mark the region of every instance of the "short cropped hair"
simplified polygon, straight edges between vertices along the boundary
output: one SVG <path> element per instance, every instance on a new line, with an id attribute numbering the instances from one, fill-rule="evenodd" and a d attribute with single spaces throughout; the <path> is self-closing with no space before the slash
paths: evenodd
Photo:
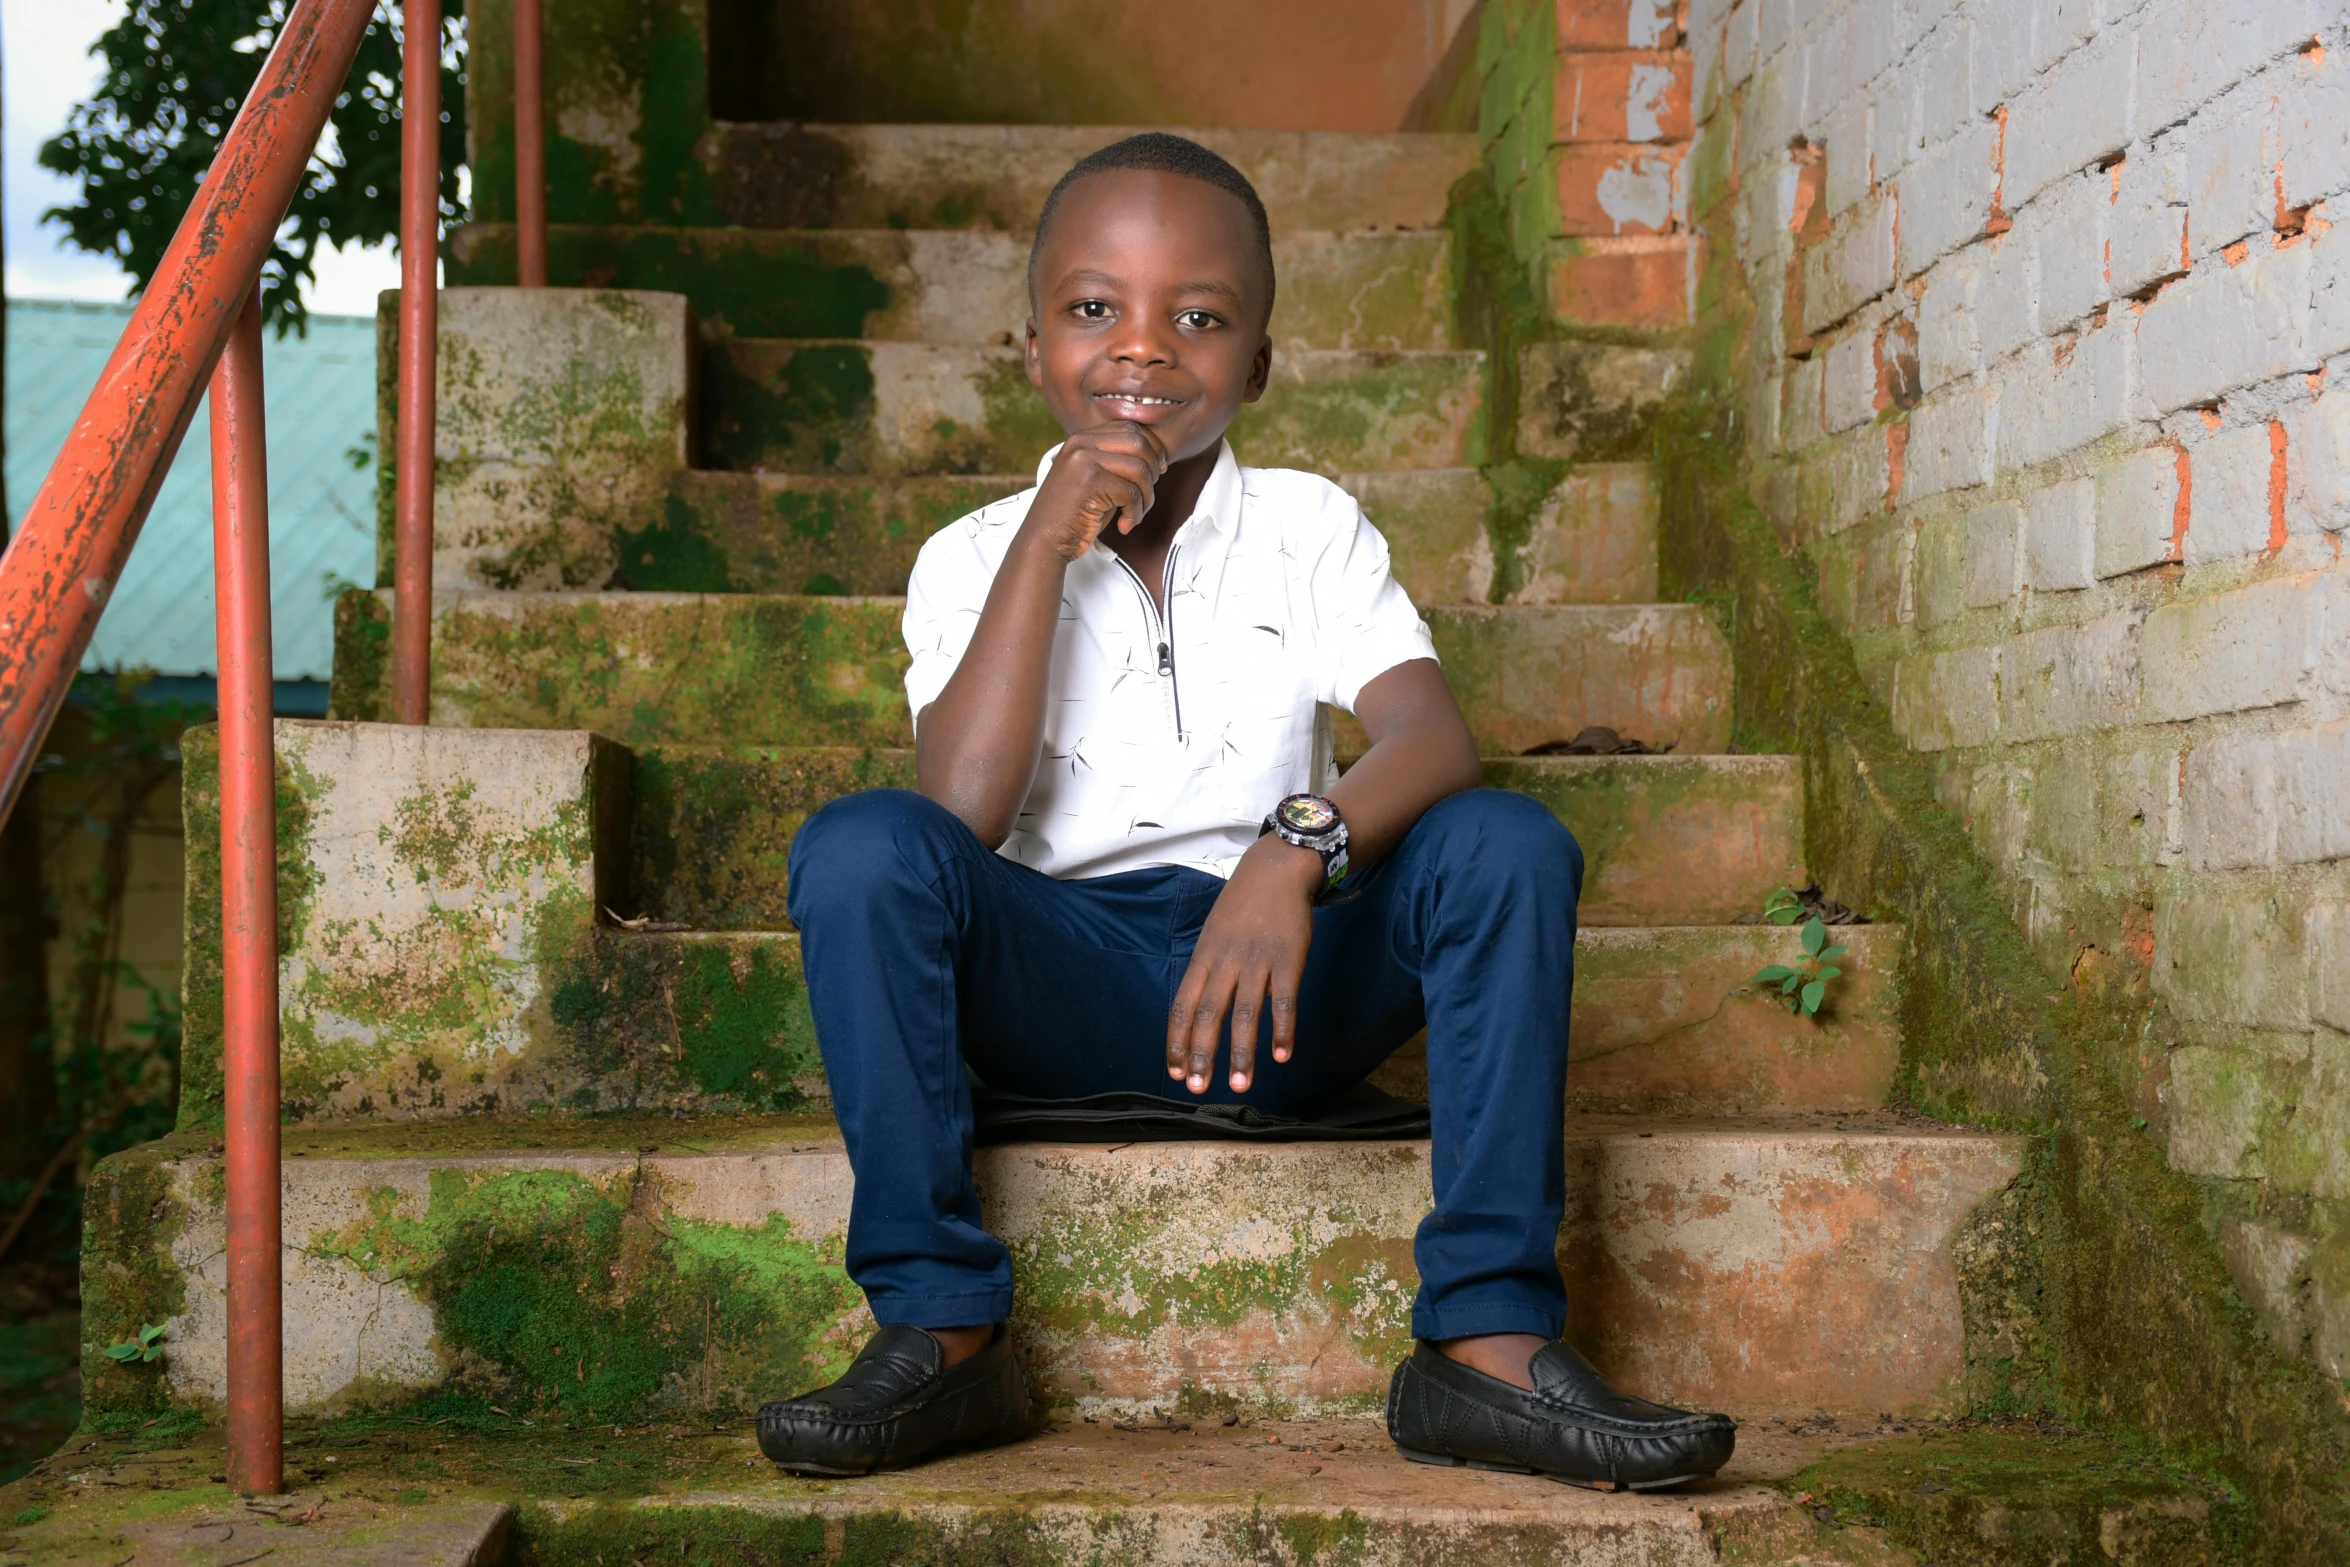
<path id="1" fill-rule="evenodd" d="M 1276 283 L 1268 216 L 1258 193 L 1245 175 L 1229 161 L 1194 141 L 1166 132 L 1143 132 L 1105 146 L 1081 158 L 1053 185 L 1040 210 L 1027 268 L 1032 304 L 1035 296 L 1035 267 L 1066 191 L 1076 182 L 1089 175 L 1116 170 L 1136 170 L 1165 173 L 1201 181 L 1235 196 L 1246 208 L 1267 289 L 1266 306 L 1269 317 Z"/>

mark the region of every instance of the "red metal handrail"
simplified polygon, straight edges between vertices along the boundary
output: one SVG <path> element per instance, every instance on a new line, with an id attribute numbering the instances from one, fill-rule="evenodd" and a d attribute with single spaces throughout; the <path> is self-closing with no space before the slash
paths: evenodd
<path id="1" fill-rule="evenodd" d="M 525 287 L 544 288 L 548 281 L 545 162 L 543 46 L 541 0 L 512 0 L 514 17 L 514 113 L 518 282 Z"/>
<path id="2" fill-rule="evenodd" d="M 263 1495 L 282 1489 L 282 1300 L 274 734 L 267 485 L 260 298 L 251 292 L 212 377 L 210 400 L 218 668 L 228 1343 L 228 1480 L 233 1490 Z"/>
<path id="3" fill-rule="evenodd" d="M 105 369 L 0 562 L 0 819 L 12 808 L 58 710 L 228 336 L 250 294 L 370 21 L 373 0 L 297 0 Z"/>
<path id="4" fill-rule="evenodd" d="M 394 721 L 418 726 L 429 721 L 436 398 L 437 294 L 440 104 L 439 96 L 440 0 L 406 0 L 404 10 L 400 331 L 398 353 L 392 648 L 392 709 Z"/>

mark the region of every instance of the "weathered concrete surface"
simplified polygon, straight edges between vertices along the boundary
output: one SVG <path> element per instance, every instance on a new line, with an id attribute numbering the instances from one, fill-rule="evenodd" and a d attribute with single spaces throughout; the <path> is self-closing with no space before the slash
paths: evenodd
<path id="1" fill-rule="evenodd" d="M 691 470 L 674 474 L 661 512 L 617 534 L 610 580 L 582 585 L 641 591 L 903 595 L 914 559 L 931 533 L 973 510 L 1033 485 L 1033 469 L 1016 475 L 839 477 Z"/>
<path id="2" fill-rule="evenodd" d="M 686 465 L 692 447 L 694 327 L 687 301 L 680 294 L 591 289 L 448 288 L 441 291 L 438 334 L 434 544 L 435 586 L 570 587 L 608 579 L 614 533 L 658 510 L 671 474 Z M 379 580 L 390 580 L 398 293 L 386 291 L 378 306 Z"/>
<path id="3" fill-rule="evenodd" d="M 435 596 L 432 722 L 440 725 L 588 729 L 626 743 L 909 746 L 911 725 L 903 694 L 902 600 L 884 598 L 608 593 L 450 592 Z M 1719 754 L 1728 745 L 1730 669 L 1726 644 L 1700 607 L 1672 606 L 1433 607 L 1426 613 L 1448 678 L 1486 755 L 1508 756 L 1597 724 L 1681 753 Z M 333 709 L 337 717 L 371 718 L 388 711 L 389 591 L 345 593 L 339 607 Z M 1361 754 L 1361 728 L 1341 715 L 1336 728 L 1341 754 Z"/>
<path id="4" fill-rule="evenodd" d="M 1170 1567 L 1308 1567 L 1337 1560 L 1363 1567 L 1452 1567 L 1569 1562 L 1629 1567 L 1740 1562 L 1916 1567 L 1875 1530 L 1834 1528 L 1765 1486 L 1817 1460 L 1862 1451 L 1877 1424 L 1749 1425 L 1719 1479 L 1669 1496 L 1604 1495 L 1528 1476 L 1430 1468 L 1401 1460 L 1375 1417 L 1248 1422 L 1050 1420 L 1022 1441 L 844 1484 L 786 1476 L 760 1457 L 747 1424 L 664 1424 L 581 1431 L 487 1409 L 462 1424 L 358 1419 L 292 1427 L 294 1493 L 247 1502 L 213 1481 L 225 1457 L 219 1427 L 158 1441 L 152 1434 L 91 1434 L 70 1458 L 0 1492 L 4 1516 L 33 1518 L 4 1536 L 11 1563 L 45 1567 L 117 1562 L 131 1534 L 211 1526 L 276 1561 L 311 1562 L 302 1547 L 339 1539 L 349 1527 L 411 1526 L 424 1547 L 441 1519 L 489 1517 L 512 1505 L 512 1552 L 528 1561 L 845 1562 L 931 1567 L 968 1562 L 1077 1567 L 1133 1562 Z M 236 1567 L 239 1553 L 205 1547 L 173 1562 Z M 464 1558 L 420 1553 L 404 1559 L 453 1567 Z"/>
<path id="5" fill-rule="evenodd" d="M 883 341 L 742 338 L 717 340 L 704 358 L 704 460 L 716 467 L 796 472 L 881 474 L 1033 472 L 1036 462 L 1063 435 L 1028 382 L 1017 345 L 936 345 Z M 1244 409 L 1230 435 L 1243 462 L 1330 472 L 1382 468 L 1437 468 L 1471 465 L 1480 457 L 1481 355 L 1466 353 L 1288 349 L 1275 352 L 1271 383 L 1263 400 Z"/>
<path id="6" fill-rule="evenodd" d="M 1704 925 L 1759 911 L 1774 888 L 1802 885 L 1800 765 L 1792 758 L 1676 756 L 1494 759 L 1486 764 L 1486 783 L 1541 798 L 1577 836 L 1587 864 L 1580 917 L 1584 925 Z M 877 787 L 913 788 L 912 755 L 902 750 L 655 745 L 637 752 L 632 797 L 630 892 L 621 913 L 700 928 L 775 929 L 783 927 L 790 839 L 811 812 L 841 794 Z"/>
<path id="7" fill-rule="evenodd" d="M 1657 501 L 1647 465 L 1639 463 L 1586 464 L 1575 469 L 1547 496 L 1535 516 L 1531 533 L 1519 550 L 1519 587 L 1506 598 L 1507 603 L 1534 605 L 1587 604 L 1647 604 L 1658 599 L 1658 546 Z"/>
<path id="8" fill-rule="evenodd" d="M 1732 672 L 1728 646 L 1704 609 L 1694 605 L 1532 607 L 1436 606 L 1426 612 L 1448 680 L 1486 755 L 1516 755 L 1548 742 L 1570 740 L 1586 726 L 1603 725 L 1628 738 L 1684 753 L 1722 753 L 1730 739 Z M 1359 755 L 1365 743 L 1360 727 L 1342 715 L 1336 722 L 1340 752 Z"/>
<path id="9" fill-rule="evenodd" d="M 1800 958 L 1800 932 L 1776 927 L 1586 928 L 1579 932 L 1566 1099 L 1571 1112 L 1700 1116 L 1872 1110 L 1890 1103 L 1901 1056 L 1896 1004 L 1903 932 L 1888 926 L 1838 928 L 1832 939 L 1847 946 L 1827 1004 L 1815 1019 L 1799 1018 L 1769 989 L 1749 982 L 1767 964 L 1792 964 Z M 1384 1063 L 1373 1080 L 1392 1093 L 1424 1101 L 1428 1094 L 1425 1034 Z"/>
<path id="10" fill-rule="evenodd" d="M 1657 408 L 1687 378 L 1690 359 L 1687 350 L 1640 347 L 1584 341 L 1530 343 L 1519 351 L 1519 399 L 1516 442 L 1521 455 L 1565 460 L 1597 454 L 1635 456 Z"/>
<path id="11" fill-rule="evenodd" d="M 310 1409 L 387 1388 L 440 1381 L 596 1420 L 732 1407 L 834 1375 L 868 1327 L 839 1263 L 851 1178 L 835 1134 L 818 1122 L 654 1121 L 609 1125 L 601 1148 L 541 1121 L 460 1129 L 461 1142 L 378 1128 L 289 1132 L 286 1235 L 307 1260 L 288 1274 L 289 1401 Z M 1947 1407 L 1962 1359 L 1952 1229 L 2017 1167 L 2009 1140 L 1860 1118 L 1811 1122 L 1570 1119 L 1563 1263 L 1574 1302 L 1573 1335 L 1628 1384 L 1654 1396 L 1746 1411 L 1793 1407 L 1924 1412 Z M 1408 1349 L 1413 1232 L 1429 1201 L 1426 1143 L 1339 1145 L 1139 1144 L 1119 1147 L 1019 1146 L 983 1151 L 979 1171 L 991 1227 L 1012 1247 L 1023 1294 L 1014 1321 L 1038 1389 L 1085 1411 L 1375 1408 L 1394 1360 Z M 217 1157 L 194 1145 L 165 1164 L 172 1201 L 190 1215 L 171 1251 L 188 1300 L 171 1325 L 171 1392 L 201 1405 L 220 1398 Z M 519 1146 L 563 1138 L 569 1151 Z"/>
<path id="12" fill-rule="evenodd" d="M 396 1502 L 343 1487 L 296 1487 L 281 1495 L 251 1498 L 227 1495 L 225 1486 L 208 1483 L 186 1460 L 199 1454 L 135 1455 L 65 1465 L 73 1477 L 46 1494 L 52 1505 L 8 1508 L 17 1526 L 0 1545 L 11 1567 L 77 1567 L 104 1562 L 109 1567 L 241 1567 L 261 1559 L 281 1567 L 504 1567 L 512 1542 L 515 1509 L 505 1502 L 481 1499 Z M 88 1503 L 85 1497 L 111 1488 L 136 1488 L 146 1505 L 136 1508 Z M 187 1472 L 159 1485 L 154 1471 L 165 1465 Z M 216 1448 L 202 1454 L 216 1471 L 226 1459 Z"/>
<path id="13" fill-rule="evenodd" d="M 721 222 L 752 228 L 989 228 L 1027 235 L 1051 186 L 1077 159 L 1141 127 L 995 124 L 759 124 L 720 125 L 701 153 L 712 170 Z M 1256 185 L 1275 233 L 1431 229 L 1442 226 L 1450 187 L 1480 162 L 1475 137 L 1443 134 L 1359 135 L 1194 127 L 1179 131 L 1233 161 Z"/>
<path id="14" fill-rule="evenodd" d="M 689 299 L 697 319 L 731 335 L 755 338 L 836 338 L 975 345 L 1019 339 L 1029 315 L 1026 236 L 997 230 L 962 228 L 780 230 L 720 228 L 587 227 L 556 225 L 549 232 L 549 275 L 563 284 L 673 292 Z M 1439 350 L 1455 348 L 1448 285 L 1449 237 L 1433 229 L 1376 233 L 1284 233 L 1273 242 L 1278 288 L 1271 333 L 1282 344 L 1306 349 Z M 510 284 L 515 277 L 514 230 L 506 225 L 467 225 L 451 234 L 451 275 L 462 284 Z"/>

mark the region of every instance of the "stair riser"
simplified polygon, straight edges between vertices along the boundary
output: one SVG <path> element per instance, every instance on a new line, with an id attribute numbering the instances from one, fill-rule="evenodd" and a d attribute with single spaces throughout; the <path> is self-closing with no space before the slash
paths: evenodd
<path id="1" fill-rule="evenodd" d="M 808 473 L 1002 473 L 1028 471 L 1063 434 L 1029 383 L 1017 347 L 744 338 L 714 342 L 702 360 L 703 464 L 718 468 Z M 1469 466 L 1480 460 L 1481 355 L 1462 353 L 1363 353 L 1335 350 L 1276 350 L 1271 384 L 1262 401 L 1245 408 L 1230 432 L 1236 451 L 1250 464 L 1332 471 Z"/>
<path id="2" fill-rule="evenodd" d="M 932 532 L 980 506 L 1030 487 L 1034 471 L 1006 475 L 839 477 L 681 470 L 670 473 L 662 500 L 591 535 L 586 518 L 569 518 L 570 552 L 559 572 L 526 552 L 504 557 L 476 554 L 441 586 L 518 590 L 570 587 L 680 592 L 902 594 L 921 545 Z M 1475 469 L 1400 470 L 1338 475 L 1387 539 L 1397 579 L 1421 606 L 1499 602 L 1536 605 L 1649 603 L 1656 598 L 1656 531 L 1653 499 L 1644 469 L 1631 465 L 1593 465 L 1572 474 L 1541 510 L 1532 537 L 1496 547 L 1492 536 L 1494 496 Z M 1498 581 L 1497 552 L 1515 562 L 1514 587 Z"/>
<path id="3" fill-rule="evenodd" d="M 549 272 L 556 286 L 658 290 L 686 295 L 702 323 L 737 337 L 854 339 L 973 345 L 1020 339 L 1029 315 L 1026 237 L 984 230 L 771 231 L 732 229 L 587 228 L 557 225 L 549 230 Z M 1316 349 L 1445 350 L 1455 347 L 1448 290 L 1448 236 L 1440 230 L 1411 233 L 1287 235 L 1274 241 L 1278 301 L 1269 331 L 1282 345 Z M 513 228 L 473 224 L 451 234 L 450 282 L 460 286 L 509 286 L 515 279 Z"/>
<path id="4" fill-rule="evenodd" d="M 455 1384 L 521 1408 L 615 1424 L 696 1409 L 740 1409 L 836 1375 L 871 1324 L 839 1261 L 852 1178 L 838 1141 L 814 1135 L 735 1151 L 299 1158 L 286 1164 L 288 1406 L 298 1412 Z M 1948 1243 L 1967 1211 L 2016 1172 L 2014 1147 L 1971 1136 L 1676 1130 L 1668 1124 L 1571 1122 L 1560 1260 L 1573 1301 L 1570 1334 L 1625 1383 L 1657 1398 L 1743 1412 L 1819 1408 L 1925 1414 L 1946 1409 L 1959 1371 L 1960 1301 Z M 1027 1146 L 982 1151 L 978 1165 L 989 1227 L 1012 1248 L 1021 1294 L 1014 1325 L 1037 1390 L 1089 1412 L 1376 1409 L 1392 1366 L 1409 1348 L 1413 1234 L 1430 1200 L 1426 1143 L 1253 1147 L 1235 1145 Z M 225 1389 L 218 1159 L 200 1154 L 163 1168 L 170 1209 L 151 1237 L 97 1236 L 100 1256 L 164 1248 L 185 1292 L 164 1374 L 177 1399 L 216 1406 Z"/>
<path id="5" fill-rule="evenodd" d="M 995 229 L 1026 235 L 1053 184 L 1081 157 L 1132 132 L 1111 126 L 720 124 L 703 148 L 723 223 L 766 229 Z M 1366 136 L 1202 128 L 1181 131 L 1233 161 L 1256 185 L 1275 232 L 1428 229 L 1443 226 L 1450 187 L 1480 163 L 1474 137 L 1446 135 Z"/>
<path id="6" fill-rule="evenodd" d="M 1800 777 L 1795 764 L 1779 757 L 1497 759 L 1486 765 L 1486 783 L 1536 795 L 1575 833 L 1587 861 L 1580 919 L 1585 926 L 1716 924 L 1759 910 L 1774 888 L 1802 885 Z M 842 794 L 875 787 L 914 788 L 911 754 L 903 751 L 810 750 L 758 752 L 658 746 L 640 753 L 635 766 L 628 915 L 701 929 L 776 929 L 786 927 L 787 861 L 792 837 L 810 813 Z"/>
<path id="7" fill-rule="evenodd" d="M 909 746 L 912 726 L 901 683 L 908 659 L 900 636 L 901 602 L 887 599 L 495 593 L 448 593 L 435 596 L 431 722 L 439 726 L 589 730 L 631 746 L 686 744 Z M 1720 754 L 1730 738 L 1730 649 L 1703 610 L 1688 606 L 1506 609 L 1430 607 L 1426 613 L 1449 681 L 1484 753 L 1507 756 L 1598 724 L 1683 754 Z M 333 710 L 339 718 L 374 719 L 389 713 L 389 591 L 345 593 L 338 606 Z M 1335 721 L 1341 754 L 1361 753 L 1361 728 L 1342 715 Z"/>

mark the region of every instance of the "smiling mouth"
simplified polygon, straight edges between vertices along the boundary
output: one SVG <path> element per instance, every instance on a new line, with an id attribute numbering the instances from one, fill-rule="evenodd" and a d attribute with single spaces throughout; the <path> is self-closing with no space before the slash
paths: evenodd
<path id="1" fill-rule="evenodd" d="M 1108 391 L 1093 394 L 1096 400 L 1112 402 L 1141 407 L 1176 407 L 1184 405 L 1185 399 L 1130 392 Z"/>

